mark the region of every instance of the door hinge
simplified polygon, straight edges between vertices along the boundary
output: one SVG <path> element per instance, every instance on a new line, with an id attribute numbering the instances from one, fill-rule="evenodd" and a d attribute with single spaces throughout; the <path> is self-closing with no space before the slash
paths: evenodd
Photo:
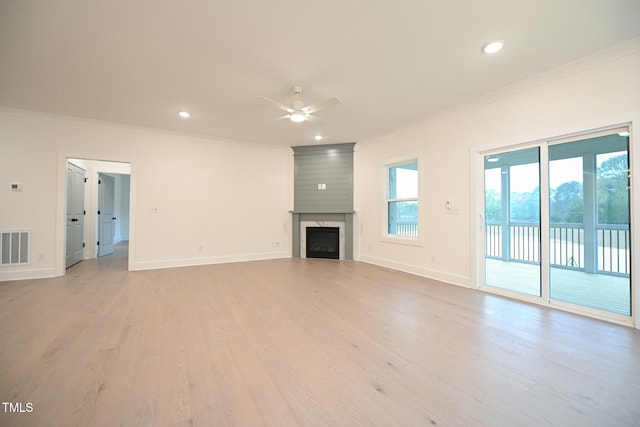
<path id="1" fill-rule="evenodd" d="M 98 180 L 98 184 L 101 184 L 101 180 Z"/>
<path id="2" fill-rule="evenodd" d="M 83 215 L 86 215 L 86 210 L 83 210 Z"/>
<path id="3" fill-rule="evenodd" d="M 85 184 L 88 180 L 88 178 L 85 177 L 84 180 Z"/>
<path id="4" fill-rule="evenodd" d="M 100 242 L 98 240 L 97 243 L 98 247 L 100 244 Z"/>
<path id="5" fill-rule="evenodd" d="M 85 244 L 83 241 L 82 247 L 85 248 Z"/>
<path id="6" fill-rule="evenodd" d="M 98 213 L 99 216 L 101 213 L 101 212 L 99 209 L 97 213 Z"/>

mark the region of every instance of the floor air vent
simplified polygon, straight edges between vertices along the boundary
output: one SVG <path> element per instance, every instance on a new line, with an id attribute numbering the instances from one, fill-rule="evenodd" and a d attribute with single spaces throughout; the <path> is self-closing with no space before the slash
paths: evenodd
<path id="1" fill-rule="evenodd" d="M 30 231 L 0 231 L 0 266 L 29 264 L 30 244 Z"/>

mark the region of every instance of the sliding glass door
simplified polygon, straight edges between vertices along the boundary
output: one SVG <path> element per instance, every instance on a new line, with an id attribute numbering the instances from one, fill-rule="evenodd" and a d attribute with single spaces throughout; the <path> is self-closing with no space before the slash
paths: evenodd
<path id="1" fill-rule="evenodd" d="M 540 255 L 540 161 L 539 148 L 535 147 L 530 149 L 499 153 L 495 155 L 485 156 L 484 162 L 485 186 L 485 278 L 488 285 L 530 295 L 541 296 Z"/>
<path id="2" fill-rule="evenodd" d="M 628 135 L 621 132 L 621 136 L 616 133 L 549 146 L 549 177 L 550 299 L 629 316 L 631 312 L 631 251 L 629 187 Z"/>
<path id="3" fill-rule="evenodd" d="M 624 316 L 631 316 L 631 261 L 629 135 L 626 129 L 617 129 L 595 135 L 558 142 L 546 142 L 527 149 L 492 153 L 483 156 L 484 204 L 484 255 L 484 286 L 505 290 L 515 296 L 520 294 L 539 298 L 547 303 L 583 307 Z"/>

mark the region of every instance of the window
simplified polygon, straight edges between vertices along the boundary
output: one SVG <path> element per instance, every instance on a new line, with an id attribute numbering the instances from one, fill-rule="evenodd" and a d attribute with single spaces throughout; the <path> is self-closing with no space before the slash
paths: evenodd
<path id="1" fill-rule="evenodd" d="M 405 163 L 386 166 L 387 187 L 386 202 L 386 234 L 390 236 L 418 237 L 418 163 L 416 159 Z"/>

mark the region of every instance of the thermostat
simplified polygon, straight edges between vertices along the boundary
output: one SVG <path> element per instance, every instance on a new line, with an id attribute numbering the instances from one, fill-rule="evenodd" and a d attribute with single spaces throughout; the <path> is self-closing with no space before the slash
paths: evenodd
<path id="1" fill-rule="evenodd" d="M 23 189 L 23 185 L 20 183 L 11 183 L 10 185 L 10 189 L 13 191 L 22 191 Z"/>

